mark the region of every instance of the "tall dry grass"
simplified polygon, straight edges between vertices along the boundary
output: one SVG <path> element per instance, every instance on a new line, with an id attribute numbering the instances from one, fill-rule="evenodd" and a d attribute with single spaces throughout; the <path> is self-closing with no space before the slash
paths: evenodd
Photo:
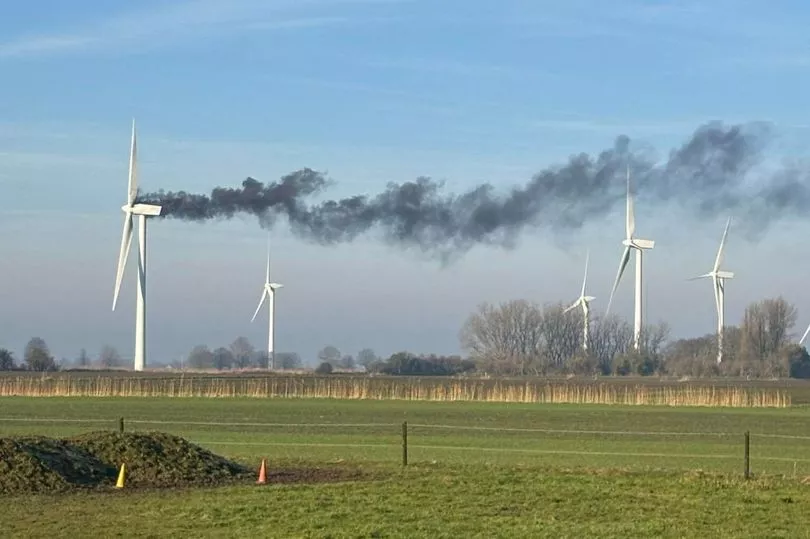
<path id="1" fill-rule="evenodd" d="M 413 378 L 397 379 L 286 376 L 272 377 L 195 377 L 145 378 L 105 376 L 83 377 L 57 375 L 37 378 L 26 376 L 0 378 L 0 396 L 54 397 L 191 397 L 308 398 L 484 402 L 671 406 L 732 407 L 769 407 L 782 408 L 791 406 L 791 396 L 783 390 L 727 387 L 685 386 L 670 387 L 622 386 L 602 384 L 553 383 L 541 381 L 417 379 Z"/>

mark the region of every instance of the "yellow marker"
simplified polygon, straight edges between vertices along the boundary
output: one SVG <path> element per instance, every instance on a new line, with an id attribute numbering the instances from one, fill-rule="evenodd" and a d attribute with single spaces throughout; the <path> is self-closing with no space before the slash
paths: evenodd
<path id="1" fill-rule="evenodd" d="M 116 485 L 115 484 L 116 488 L 124 488 L 125 482 L 126 469 L 126 465 L 124 462 L 121 466 Z"/>

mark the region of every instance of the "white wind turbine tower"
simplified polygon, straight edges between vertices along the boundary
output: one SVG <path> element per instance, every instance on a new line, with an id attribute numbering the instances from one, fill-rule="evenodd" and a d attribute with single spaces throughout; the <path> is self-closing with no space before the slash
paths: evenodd
<path id="1" fill-rule="evenodd" d="M 146 363 L 146 352 L 145 348 L 146 336 L 146 218 L 160 215 L 162 206 L 135 203 L 138 190 L 136 158 L 137 147 L 136 142 L 135 122 L 133 119 L 132 128 L 127 201 L 122 208 L 125 215 L 120 249 L 112 310 L 115 310 L 120 291 L 123 276 L 131 244 L 133 229 L 133 215 L 139 216 L 138 229 L 138 268 L 135 340 L 134 371 L 143 371 Z"/>
<path id="2" fill-rule="evenodd" d="M 584 320 L 583 323 L 583 350 L 587 351 L 589 339 L 589 303 L 595 299 L 595 297 L 585 295 L 589 258 L 589 253 L 586 253 L 586 257 L 585 272 L 580 296 L 578 298 L 573 304 L 563 311 L 565 314 L 578 306 L 582 306 Z"/>
<path id="3" fill-rule="evenodd" d="M 730 216 L 727 222 L 713 268 L 710 272 L 688 280 L 695 280 L 703 278 L 712 278 L 713 284 L 717 316 L 717 334 L 718 340 L 717 363 L 720 364 L 723 358 L 724 338 L 724 296 L 725 280 L 734 278 L 734 272 L 719 270 L 723 260 L 723 252 L 731 220 Z"/>
<path id="4" fill-rule="evenodd" d="M 606 315 L 609 313 L 613 298 L 624 271 L 629 261 L 631 250 L 636 250 L 635 259 L 636 263 L 635 286 L 634 343 L 634 349 L 639 350 L 640 344 L 640 337 L 643 320 L 643 282 L 642 278 L 643 262 L 643 249 L 653 249 L 655 241 L 635 238 L 635 223 L 633 199 L 631 190 L 629 165 L 627 172 L 626 232 L 626 238 L 621 242 L 625 246 L 606 311 Z"/>
<path id="5" fill-rule="evenodd" d="M 266 271 L 266 278 L 261 295 L 259 303 L 251 321 L 254 321 L 266 298 L 268 299 L 268 311 L 269 317 L 268 324 L 269 328 L 268 339 L 268 358 L 272 361 L 271 365 L 274 370 L 276 366 L 275 362 L 274 337 L 275 321 L 274 313 L 275 309 L 275 291 L 284 285 L 270 281 L 270 243 L 268 239 L 268 247 Z"/>

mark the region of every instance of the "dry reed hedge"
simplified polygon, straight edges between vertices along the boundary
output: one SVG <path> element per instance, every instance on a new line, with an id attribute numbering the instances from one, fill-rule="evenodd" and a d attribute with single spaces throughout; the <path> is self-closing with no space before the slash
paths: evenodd
<path id="1" fill-rule="evenodd" d="M 405 378 L 401 379 L 278 376 L 274 377 L 192 377 L 146 378 L 103 376 L 86 377 L 64 376 L 24 377 L 0 377 L 0 396 L 54 397 L 215 397 L 361 399 L 382 400 L 466 401 L 488 402 L 682 406 L 727 407 L 790 407 L 790 395 L 783 390 L 727 387 L 685 386 L 670 387 L 618 386 L 603 384 L 554 383 L 543 381 L 496 380 L 492 381 Z"/>

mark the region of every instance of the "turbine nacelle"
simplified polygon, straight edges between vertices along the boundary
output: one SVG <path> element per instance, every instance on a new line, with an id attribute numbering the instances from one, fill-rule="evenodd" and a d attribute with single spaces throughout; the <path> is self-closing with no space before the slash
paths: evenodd
<path id="1" fill-rule="evenodd" d="M 273 282 L 273 283 L 266 284 L 265 286 L 271 290 L 275 290 L 283 287 L 284 285 L 282 284 Z"/>
<path id="2" fill-rule="evenodd" d="M 131 205 L 125 204 L 120 208 L 126 213 L 134 215 L 153 216 L 159 216 L 162 210 L 161 206 L 139 203 Z"/>
<path id="3" fill-rule="evenodd" d="M 622 241 L 622 245 L 638 249 L 653 249 L 655 244 L 655 240 L 650 240 L 634 238 L 629 238 Z"/>

